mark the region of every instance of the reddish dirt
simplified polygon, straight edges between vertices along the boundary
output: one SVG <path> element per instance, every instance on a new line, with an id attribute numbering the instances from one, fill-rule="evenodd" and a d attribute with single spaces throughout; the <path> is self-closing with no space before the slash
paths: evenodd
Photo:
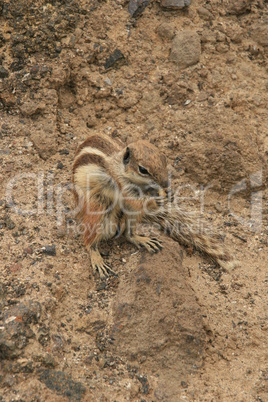
<path id="1" fill-rule="evenodd" d="M 130 18 L 127 1 L 44 1 L 0 1 L 0 45 L 2 51 L 0 73 L 0 236 L 1 256 L 0 287 L 0 354 L 1 360 L 0 401 L 170 401 L 268 401 L 268 360 L 267 345 L 268 325 L 267 260 L 268 224 L 267 181 L 268 129 L 267 111 L 268 97 L 268 10 L 266 1 L 195 1 L 184 11 L 167 11 L 153 0 L 136 21 Z M 180 191 L 182 204 L 191 211 L 202 212 L 215 229 L 224 234 L 227 247 L 242 264 L 231 272 L 223 272 L 196 252 L 191 255 L 182 247 L 161 235 L 166 247 L 157 257 L 139 251 L 122 240 L 104 245 L 105 259 L 119 275 L 104 283 L 93 276 L 88 256 L 71 212 L 74 205 L 70 189 L 72 163 L 76 147 L 91 133 L 105 133 L 126 143 L 141 138 L 151 140 L 168 157 L 174 190 Z M 170 60 L 181 32 L 194 31 L 194 35 L 184 36 L 185 48 L 191 47 L 191 55 L 178 53 Z M 200 48 L 192 45 L 192 37 L 200 42 Z M 188 56 L 193 58 L 194 64 L 186 66 Z"/>

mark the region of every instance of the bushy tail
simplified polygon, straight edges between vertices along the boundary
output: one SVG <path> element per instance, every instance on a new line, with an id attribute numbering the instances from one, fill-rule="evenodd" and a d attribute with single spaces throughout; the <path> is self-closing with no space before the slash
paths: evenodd
<path id="1" fill-rule="evenodd" d="M 190 212 L 177 207 L 173 204 L 169 204 L 168 206 L 160 208 L 157 214 L 146 216 L 145 220 L 151 222 L 158 224 L 165 233 L 181 244 L 187 246 L 192 246 L 199 251 L 204 253 L 211 258 L 223 268 L 227 270 L 231 269 L 238 265 L 238 262 L 233 259 L 223 243 L 223 240 L 221 236 L 212 231 L 207 222 L 206 222 L 200 217 L 192 215 Z"/>

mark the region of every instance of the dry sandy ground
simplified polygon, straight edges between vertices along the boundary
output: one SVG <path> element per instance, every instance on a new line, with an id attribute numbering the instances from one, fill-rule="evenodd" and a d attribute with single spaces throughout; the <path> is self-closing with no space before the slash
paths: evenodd
<path id="1" fill-rule="evenodd" d="M 0 401 L 162 401 L 169 402 L 192 401 L 268 401 L 267 225 L 268 221 L 267 184 L 268 124 L 267 113 L 268 95 L 268 18 L 266 1 L 193 1 L 187 10 L 169 11 L 152 1 L 137 20 L 130 19 L 127 1 L 44 1 L 0 1 L 0 41 L 2 66 L 0 70 L 0 236 L 1 258 L 0 285 L 0 359 Z M 196 252 L 187 254 L 185 248 L 159 234 L 166 246 L 156 257 L 140 252 L 122 240 L 103 245 L 104 256 L 119 276 L 104 283 L 92 274 L 88 256 L 72 215 L 73 201 L 69 188 L 72 162 L 76 147 L 91 133 L 105 133 L 126 143 L 143 137 L 157 145 L 168 157 L 174 188 L 180 189 L 182 204 L 192 212 L 201 212 L 216 230 L 224 233 L 226 246 L 242 265 L 231 272 L 224 272 Z"/>

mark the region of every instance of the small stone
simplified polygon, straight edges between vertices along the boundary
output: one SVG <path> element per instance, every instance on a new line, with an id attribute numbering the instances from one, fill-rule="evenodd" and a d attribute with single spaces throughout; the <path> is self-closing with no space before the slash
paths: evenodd
<path id="1" fill-rule="evenodd" d="M 104 66 L 106 70 L 112 67 L 117 67 L 125 61 L 125 58 L 123 54 L 119 49 L 115 49 L 113 53 L 106 59 Z"/>
<path id="2" fill-rule="evenodd" d="M 57 364 L 54 358 L 51 354 L 47 353 L 42 359 L 42 362 L 45 367 L 47 367 L 54 368 Z"/>
<path id="3" fill-rule="evenodd" d="M 91 128 L 96 126 L 97 125 L 97 121 L 96 117 L 92 116 L 90 116 L 87 120 L 86 124 L 88 128 Z"/>
<path id="4" fill-rule="evenodd" d="M 200 17 L 204 19 L 204 20 L 208 20 L 208 21 L 212 19 L 213 19 L 213 14 L 204 7 L 199 7 L 197 10 L 198 13 Z"/>
<path id="5" fill-rule="evenodd" d="M 202 92 L 198 95 L 197 100 L 198 102 L 202 102 L 208 99 L 208 94 L 206 92 Z"/>
<path id="6" fill-rule="evenodd" d="M 16 225 L 15 224 L 7 214 L 4 219 L 6 228 L 9 230 L 10 230 L 14 229 Z"/>
<path id="7" fill-rule="evenodd" d="M 128 7 L 128 10 L 131 16 L 135 18 L 141 15 L 150 2 L 150 0 L 130 0 Z"/>
<path id="8" fill-rule="evenodd" d="M 44 246 L 42 249 L 44 254 L 51 256 L 56 256 L 56 246 L 54 245 L 50 245 L 52 246 L 46 245 L 48 246 Z"/>
<path id="9" fill-rule="evenodd" d="M 64 166 L 62 162 L 59 161 L 57 165 L 57 169 L 61 169 L 59 170 L 63 169 Z"/>
<path id="10" fill-rule="evenodd" d="M 0 68 L 0 78 L 7 78 L 9 75 L 8 69 L 7 71 L 2 65 Z"/>
<path id="11" fill-rule="evenodd" d="M 60 151 L 59 149 L 59 154 L 62 155 L 69 155 L 69 151 L 66 149 L 61 149 Z"/>
<path id="12" fill-rule="evenodd" d="M 191 0 L 163 0 L 161 1 L 161 5 L 163 8 L 172 9 L 182 9 L 182 8 L 190 6 L 191 2 Z"/>
<path id="13" fill-rule="evenodd" d="M 24 249 L 24 253 L 27 254 L 33 255 L 31 254 L 33 254 L 33 250 L 32 247 L 27 247 Z"/>
<path id="14" fill-rule="evenodd" d="M 108 78 L 107 77 L 104 81 L 107 85 L 112 86 L 112 81 Z"/>
<path id="15" fill-rule="evenodd" d="M 226 2 L 227 6 L 226 8 L 226 12 L 229 14 L 236 15 L 240 15 L 246 13 L 246 12 L 251 10 L 251 5 L 253 2 L 253 0 L 235 0 L 237 1 Z"/>
<path id="16" fill-rule="evenodd" d="M 221 204 L 219 202 L 215 204 L 215 208 L 217 212 L 222 213 L 223 212 L 223 208 Z"/>
<path id="17" fill-rule="evenodd" d="M 222 54 L 223 53 L 224 53 L 228 52 L 229 48 L 230 47 L 226 44 L 221 42 L 218 45 L 217 43 L 216 49 L 218 52 Z"/>
<path id="18" fill-rule="evenodd" d="M 172 42 L 172 46 L 170 56 L 170 60 L 177 64 L 178 67 L 183 68 L 193 65 L 199 62 L 201 53 L 201 45 L 199 35 L 195 31 L 185 30 L 187 31 L 178 32 Z"/>
<path id="19" fill-rule="evenodd" d="M 34 115 L 38 113 L 40 113 L 44 111 L 46 107 L 45 103 L 41 102 L 39 103 L 35 101 L 30 101 L 32 100 L 25 102 L 20 108 L 20 110 L 23 116 L 25 116 L 29 117 Z"/>
<path id="20" fill-rule="evenodd" d="M 162 23 L 164 24 L 159 25 L 157 29 L 157 32 L 159 36 L 163 39 L 169 39 L 169 40 L 173 39 L 173 38 L 175 34 L 175 26 L 171 24 L 167 23 Z"/>
<path id="21" fill-rule="evenodd" d="M 204 43 L 215 43 L 216 41 L 216 34 L 209 29 L 204 29 L 201 35 L 201 42 Z"/>
<path id="22" fill-rule="evenodd" d="M 189 99 L 185 101 L 184 106 L 186 106 L 190 104 L 191 103 L 191 99 L 190 101 Z"/>

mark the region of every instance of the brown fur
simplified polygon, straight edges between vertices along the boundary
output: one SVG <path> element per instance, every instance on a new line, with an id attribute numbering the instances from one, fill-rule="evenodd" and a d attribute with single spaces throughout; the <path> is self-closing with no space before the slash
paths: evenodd
<path id="1" fill-rule="evenodd" d="M 136 164 L 145 165 L 144 167 L 148 168 L 150 174 L 154 176 L 159 184 L 165 189 L 168 185 L 166 171 L 167 162 L 165 156 L 159 152 L 159 151 L 154 145 L 147 141 L 141 140 L 136 142 L 129 145 L 128 148 L 129 148 L 133 158 L 133 163 L 135 160 Z"/>
<path id="2" fill-rule="evenodd" d="M 103 157 L 102 156 L 91 153 L 85 153 L 87 154 L 83 154 L 76 159 L 75 162 L 73 166 L 73 174 L 74 174 L 78 167 L 84 166 L 85 165 L 94 164 L 104 169 L 106 169 L 107 166 Z"/>
<path id="3" fill-rule="evenodd" d="M 109 140 L 109 138 L 102 136 L 93 135 L 88 138 L 77 148 L 76 155 L 78 155 L 81 151 L 83 149 L 86 147 L 91 147 L 103 152 L 105 155 L 109 155 L 119 151 L 122 146 L 121 144 L 121 147 L 116 144 L 115 141 L 113 142 Z"/>
<path id="4" fill-rule="evenodd" d="M 101 216 L 103 215 L 97 214 L 91 214 L 86 212 L 87 208 L 92 211 L 101 212 L 101 210 L 96 201 L 93 200 L 90 204 L 91 205 L 84 205 L 83 208 L 81 215 L 82 215 L 82 220 L 84 227 L 84 241 L 86 246 L 91 246 L 89 245 L 93 244 L 97 237 L 97 232 L 99 228 L 99 226 L 101 222 Z"/>

